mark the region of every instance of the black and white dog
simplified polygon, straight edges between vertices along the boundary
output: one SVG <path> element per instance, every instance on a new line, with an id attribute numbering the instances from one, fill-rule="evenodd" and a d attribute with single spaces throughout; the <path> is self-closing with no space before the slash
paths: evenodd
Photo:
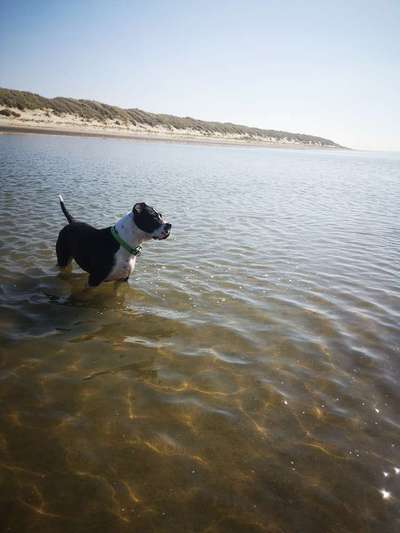
<path id="1" fill-rule="evenodd" d="M 82 269 L 89 273 L 88 286 L 94 287 L 105 281 L 122 280 L 127 281 L 134 268 L 137 257 L 141 251 L 141 244 L 145 241 L 152 239 L 162 240 L 169 237 L 171 229 L 171 224 L 165 222 L 162 215 L 144 203 L 138 203 L 113 226 L 102 229 L 97 229 L 88 224 L 75 220 L 66 209 L 62 196 L 59 196 L 61 208 L 69 224 L 60 231 L 56 245 L 57 258 L 59 267 L 66 268 L 74 258 Z"/>

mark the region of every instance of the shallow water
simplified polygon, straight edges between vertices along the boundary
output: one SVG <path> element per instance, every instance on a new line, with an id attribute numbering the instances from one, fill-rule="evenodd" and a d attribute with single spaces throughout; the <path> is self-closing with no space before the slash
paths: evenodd
<path id="1" fill-rule="evenodd" d="M 4 531 L 31 532 L 280 532 L 392 532 L 400 530 L 399 293 L 400 223 L 400 156 L 393 154 L 280 150 L 31 135 L 1 135 L 0 140 L 0 316 L 1 338 L 0 379 L 0 505 Z M 85 292 L 86 275 L 77 268 L 70 274 L 59 274 L 55 266 L 54 243 L 64 221 L 56 197 L 61 192 L 71 213 L 101 228 L 111 224 L 139 200 L 158 208 L 174 226 L 170 240 L 148 243 L 128 284 L 107 284 Z"/>

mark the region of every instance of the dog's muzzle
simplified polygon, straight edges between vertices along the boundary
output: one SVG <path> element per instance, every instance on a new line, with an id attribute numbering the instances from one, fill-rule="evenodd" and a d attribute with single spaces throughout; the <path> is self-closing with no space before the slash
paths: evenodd
<path id="1" fill-rule="evenodd" d="M 170 235 L 172 225 L 168 223 L 164 223 L 163 226 L 159 236 L 155 237 L 153 237 L 154 239 L 161 240 L 167 239 Z"/>

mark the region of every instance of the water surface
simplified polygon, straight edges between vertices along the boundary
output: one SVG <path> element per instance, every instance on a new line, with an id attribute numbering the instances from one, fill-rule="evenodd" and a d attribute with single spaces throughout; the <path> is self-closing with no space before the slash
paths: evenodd
<path id="1" fill-rule="evenodd" d="M 0 331 L 0 508 L 4 531 L 24 532 L 288 532 L 393 532 L 400 529 L 399 302 L 400 221 L 400 156 L 393 154 L 289 150 L 30 135 L 1 135 L 0 140 Z M 91 291 L 84 291 L 87 276 L 77 268 L 61 276 L 55 266 L 55 239 L 65 221 L 56 200 L 61 192 L 72 214 L 101 228 L 111 224 L 140 200 L 155 206 L 174 226 L 170 240 L 147 243 L 128 284 L 105 284 Z"/>

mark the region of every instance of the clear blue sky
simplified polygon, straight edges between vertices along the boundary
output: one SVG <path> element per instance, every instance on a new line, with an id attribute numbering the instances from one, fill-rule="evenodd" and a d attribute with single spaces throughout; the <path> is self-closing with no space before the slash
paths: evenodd
<path id="1" fill-rule="evenodd" d="M 48 97 L 59 96 L 94 99 L 111 104 L 210 120 L 228 121 L 262 127 L 320 135 L 352 147 L 400 150 L 400 0 L 302 0 L 185 1 L 53 0 L 0 0 L 0 86 L 36 92 Z"/>

